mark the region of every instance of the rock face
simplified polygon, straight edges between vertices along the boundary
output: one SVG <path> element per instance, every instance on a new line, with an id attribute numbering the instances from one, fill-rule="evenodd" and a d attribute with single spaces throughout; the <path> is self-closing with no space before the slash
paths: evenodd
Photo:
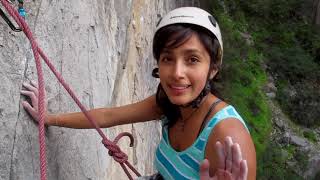
<path id="1" fill-rule="evenodd" d="M 151 53 L 153 32 L 158 19 L 169 10 L 176 6 L 174 0 L 137 0 L 81 1 L 77 0 L 57 1 L 45 0 L 41 1 L 24 1 L 27 14 L 26 20 L 34 34 L 39 44 L 88 109 L 95 108 L 117 106 L 138 101 L 154 93 L 159 82 L 151 76 L 152 70 L 156 65 Z M 20 95 L 22 83 L 36 78 L 35 64 L 29 42 L 23 33 L 13 33 L 1 18 L 0 20 L 0 118 L 0 180 L 28 180 L 39 179 L 39 151 L 37 126 L 26 113 L 20 103 L 25 98 Z M 78 130 L 53 127 L 48 127 L 46 135 L 48 180 L 79 180 L 126 179 L 125 175 L 120 166 L 107 155 L 107 151 L 101 143 L 101 139 L 94 130 Z M 111 140 L 120 132 L 127 131 L 133 133 L 136 141 L 133 148 L 129 148 L 129 142 L 125 137 L 120 143 L 121 148 L 129 154 L 129 160 L 138 170 L 142 174 L 150 174 L 154 172 L 153 164 L 154 150 L 160 138 L 160 126 L 157 121 L 140 124 L 127 125 L 103 130 Z M 53 113 L 70 112 L 79 110 L 48 69 L 44 68 L 48 101 L 48 110 Z M 196 1 L 187 2 L 199 5 Z M 179 1 L 180 5 L 189 5 Z"/>
<path id="2" fill-rule="evenodd" d="M 320 152 L 320 137 L 315 129 L 311 129 L 304 127 L 298 126 L 293 124 L 281 110 L 278 104 L 274 101 L 269 100 L 269 106 L 272 112 L 272 121 L 274 127 L 270 137 L 271 142 L 275 142 L 277 144 L 277 148 L 281 148 L 283 154 L 277 154 L 277 159 L 286 159 L 286 164 L 288 169 L 290 169 L 301 177 L 305 179 L 315 179 L 315 177 L 320 171 L 320 165 L 319 167 L 320 160 L 319 156 Z M 310 140 L 302 134 L 306 132 L 310 132 L 314 135 L 314 139 Z M 291 146 L 291 153 L 285 148 Z M 292 154 L 289 156 L 288 154 Z"/>

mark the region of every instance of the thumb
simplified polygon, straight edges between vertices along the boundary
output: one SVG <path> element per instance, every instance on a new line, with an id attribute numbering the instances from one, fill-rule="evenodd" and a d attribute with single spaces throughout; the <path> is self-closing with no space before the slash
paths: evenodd
<path id="1" fill-rule="evenodd" d="M 199 177 L 200 175 L 200 180 L 206 180 L 210 178 L 209 171 L 210 164 L 208 160 L 206 159 L 204 159 L 200 166 Z"/>

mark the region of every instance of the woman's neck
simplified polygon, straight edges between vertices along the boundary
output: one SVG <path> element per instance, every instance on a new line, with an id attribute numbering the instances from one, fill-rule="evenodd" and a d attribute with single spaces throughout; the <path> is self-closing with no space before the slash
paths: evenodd
<path id="1" fill-rule="evenodd" d="M 191 118 L 191 116 L 192 116 L 202 109 L 203 107 L 210 98 L 212 96 L 213 96 L 210 92 L 208 95 L 204 97 L 200 104 L 198 108 L 192 108 L 191 106 L 187 107 L 180 107 L 181 116 L 181 120 L 184 121 L 185 121 Z"/>

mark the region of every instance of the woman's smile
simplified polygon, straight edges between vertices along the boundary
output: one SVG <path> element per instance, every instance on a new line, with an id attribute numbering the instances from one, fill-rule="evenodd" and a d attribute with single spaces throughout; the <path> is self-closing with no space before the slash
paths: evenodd
<path id="1" fill-rule="evenodd" d="M 173 85 L 169 85 L 170 90 L 174 96 L 175 95 L 178 96 L 184 94 L 187 90 L 188 92 L 188 89 L 192 86 L 190 85 L 186 85 L 172 84 Z"/>
<path id="2" fill-rule="evenodd" d="M 197 34 L 193 34 L 188 40 L 179 46 L 175 48 L 169 49 L 164 49 L 160 55 L 159 66 L 159 71 L 160 81 L 165 92 L 172 103 L 178 105 L 185 105 L 197 98 L 204 87 L 208 78 L 210 61 L 210 57 L 207 51 L 200 41 Z"/>

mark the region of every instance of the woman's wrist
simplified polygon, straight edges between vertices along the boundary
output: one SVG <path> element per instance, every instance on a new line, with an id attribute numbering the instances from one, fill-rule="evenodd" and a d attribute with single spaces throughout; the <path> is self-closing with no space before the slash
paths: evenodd
<path id="1" fill-rule="evenodd" d="M 44 123 L 48 126 L 58 126 L 59 125 L 58 121 L 59 123 L 59 116 L 54 114 L 49 114 L 47 117 L 46 123 Z"/>

